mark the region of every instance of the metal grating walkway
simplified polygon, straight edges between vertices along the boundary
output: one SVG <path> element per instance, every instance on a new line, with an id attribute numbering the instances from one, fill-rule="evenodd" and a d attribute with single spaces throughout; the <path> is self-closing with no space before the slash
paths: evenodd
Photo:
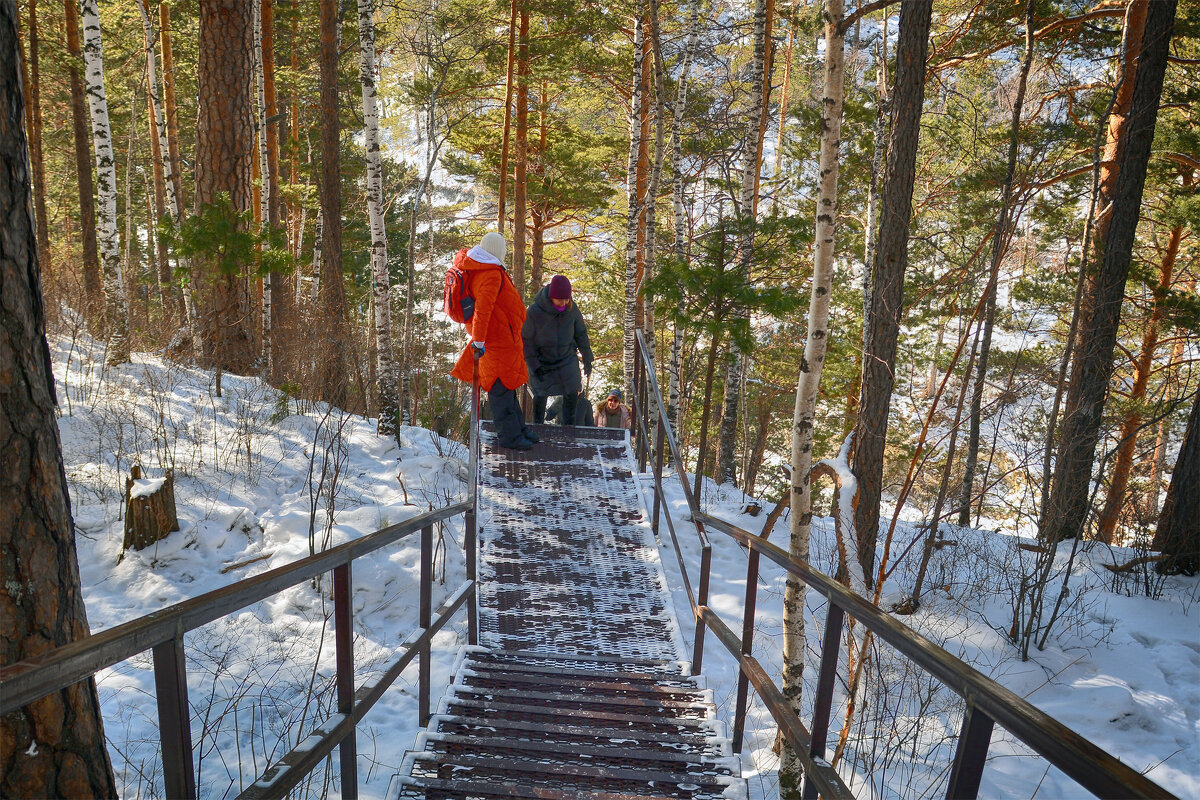
<path id="1" fill-rule="evenodd" d="M 543 441 L 527 452 L 497 448 L 490 422 L 482 424 L 479 475 L 479 602 L 480 646 L 463 650 L 449 691 L 388 791 L 388 798 L 591 798 L 595 800 L 744 797 L 747 788 L 721 722 L 716 719 L 711 695 L 683 672 L 684 651 L 655 543 L 639 494 L 633 456 L 623 430 L 535 426 Z"/>

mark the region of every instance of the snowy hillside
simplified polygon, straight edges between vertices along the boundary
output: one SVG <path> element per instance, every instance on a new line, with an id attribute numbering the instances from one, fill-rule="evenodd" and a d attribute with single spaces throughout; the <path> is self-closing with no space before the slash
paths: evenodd
<path id="1" fill-rule="evenodd" d="M 61 427 L 88 616 L 94 632 L 275 567 L 461 497 L 465 486 L 465 449 L 420 428 L 404 428 L 401 445 L 374 435 L 372 422 L 322 406 L 299 405 L 256 379 L 226 376 L 218 399 L 213 375 L 143 354 L 117 369 L 103 367 L 103 351 L 89 340 L 52 339 Z M 1200 580 L 1133 572 L 1116 578 L 1101 565 L 1131 560 L 1132 552 L 1084 546 L 1071 567 L 1070 603 L 1044 650 L 1023 663 L 1007 639 L 1018 560 L 1031 558 L 1013 538 L 984 531 L 954 530 L 955 544 L 936 551 L 921 611 L 901 619 L 1182 797 L 1200 794 Z M 304 584 L 187 637 L 189 687 L 202 798 L 233 797 L 328 714 L 332 701 L 333 649 L 329 587 Z M 885 686 L 872 688 L 869 717 L 884 724 L 878 737 L 856 728 L 850 734 L 860 753 L 876 765 L 870 774 L 856 764 L 855 789 L 863 797 L 934 797 L 948 772 L 960 710 L 952 696 L 907 670 L 903 662 L 879 650 Z M 372 674 L 416 625 L 418 544 L 410 538 L 355 565 L 356 657 L 362 682 Z M 124 797 L 160 797 L 161 784 L 150 656 L 146 654 L 97 676 L 118 785 Z M 359 730 L 361 796 L 380 798 L 416 733 L 415 668 L 374 709 Z M 181 529 L 153 547 L 121 556 L 123 482 L 136 462 L 154 478 L 173 468 Z M 1082 791 L 998 732 L 982 787 L 984 797 L 1074 797 Z M 739 628 L 745 583 L 745 553 L 715 531 L 711 606 Z M 753 797 L 775 797 L 774 725 L 760 705 L 751 709 L 744 762 Z M 779 570 L 763 566 L 754 653 L 778 675 L 783 578 Z M 710 636 L 704 677 L 730 723 L 736 683 L 732 662 Z M 435 588 L 435 605 L 463 578 L 461 519 L 443 530 L 445 583 Z M 435 695 L 447 681 L 456 650 L 466 639 L 465 617 L 435 640 Z M 709 512 L 756 532 L 766 517 L 741 515 L 742 494 L 708 487 Z M 686 639 L 692 636 L 689 610 L 668 542 L 662 553 Z M 884 605 L 912 586 L 917 547 L 889 578 Z M 824 570 L 832 567 L 831 525 L 823 519 L 815 530 L 814 561 Z M 817 653 L 823 609 L 810 595 L 809 652 Z M 337 783 L 321 769 L 310 792 L 314 796 L 336 793 Z M 696 539 L 681 525 L 681 543 L 692 564 L 699 563 Z M 902 522 L 896 540 L 907 545 L 918 532 Z M 671 495 L 676 520 L 684 519 L 684 498 Z M 785 544 L 786 516 L 771 538 Z"/>

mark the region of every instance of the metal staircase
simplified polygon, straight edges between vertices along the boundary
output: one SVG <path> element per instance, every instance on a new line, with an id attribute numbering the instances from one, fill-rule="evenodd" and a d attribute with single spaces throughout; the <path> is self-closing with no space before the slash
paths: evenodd
<path id="1" fill-rule="evenodd" d="M 632 454 L 622 431 L 591 428 L 536 427 L 543 441 L 528 453 L 497 448 L 489 424 L 484 424 L 479 468 L 480 646 L 465 649 L 456 665 L 454 682 L 388 791 L 388 798 L 590 798 L 597 799 L 745 797 L 746 785 L 710 695 L 685 674 L 684 652 L 654 541 L 638 489 Z"/>

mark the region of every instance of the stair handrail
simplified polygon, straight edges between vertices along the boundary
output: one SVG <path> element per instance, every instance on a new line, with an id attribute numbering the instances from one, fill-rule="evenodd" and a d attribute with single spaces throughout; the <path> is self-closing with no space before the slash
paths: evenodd
<path id="1" fill-rule="evenodd" d="M 1176 798 L 1170 792 L 888 614 L 866 599 L 805 562 L 799 561 L 768 540 L 697 508 L 685 477 L 682 481 L 693 522 L 723 533 L 746 547 L 748 555 L 745 608 L 741 638 L 708 605 L 693 606 L 698 621 L 696 639 L 702 640 L 702 628 L 707 625 L 739 664 L 739 685 L 735 710 L 733 751 L 741 752 L 749 685 L 755 689 L 803 764 L 805 779 L 802 796 L 807 799 L 854 797 L 825 757 L 842 630 L 847 614 L 967 702 L 947 789 L 946 798 L 976 798 L 996 722 L 1089 792 L 1102 798 Z M 751 652 L 760 556 L 764 556 L 824 595 L 828 601 L 811 734 Z M 650 401 L 661 414 L 663 405 L 653 362 L 646 352 L 641 330 L 635 334 L 636 363 L 648 378 L 639 381 L 635 369 L 635 386 L 646 385 Z M 661 498 L 662 433 L 660 429 L 655 464 L 654 533 L 660 502 L 670 521 L 670 511 Z M 677 473 L 683 468 L 674 439 L 664 420 Z M 645 441 L 648 415 L 643 401 L 639 424 Z M 677 540 L 674 545 L 682 565 L 683 558 Z M 711 560 L 706 550 L 701 562 Z"/>
<path id="2" fill-rule="evenodd" d="M 333 584 L 337 711 L 287 754 L 269 767 L 238 798 L 283 798 L 335 748 L 339 750 L 342 798 L 358 797 L 356 725 L 414 659 L 419 660 L 419 722 L 423 727 L 430 719 L 431 639 L 467 605 L 469 644 L 478 642 L 477 573 L 477 477 L 480 405 L 478 358 L 473 369 L 467 498 L 280 567 L 175 604 L 36 656 L 0 667 L 0 715 L 4 715 L 84 680 L 94 680 L 95 673 L 152 649 L 166 797 L 197 798 L 187 687 L 184 634 L 327 572 L 333 572 Z M 421 531 L 420 598 L 419 625 L 402 643 L 397 656 L 376 681 L 354 688 L 352 583 L 351 562 Z M 463 513 L 466 579 L 436 610 L 432 609 L 433 555 L 433 526 Z"/>

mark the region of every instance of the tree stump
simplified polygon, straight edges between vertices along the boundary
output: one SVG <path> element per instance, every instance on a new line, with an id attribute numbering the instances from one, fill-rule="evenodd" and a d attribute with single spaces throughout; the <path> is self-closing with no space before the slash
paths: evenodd
<path id="1" fill-rule="evenodd" d="M 131 469 L 131 475 L 126 484 L 126 515 L 124 533 L 123 552 L 130 548 L 141 550 L 165 537 L 171 532 L 179 530 L 173 484 L 173 471 L 168 469 L 163 478 L 151 479 L 143 478 L 140 466 L 134 465 Z"/>

